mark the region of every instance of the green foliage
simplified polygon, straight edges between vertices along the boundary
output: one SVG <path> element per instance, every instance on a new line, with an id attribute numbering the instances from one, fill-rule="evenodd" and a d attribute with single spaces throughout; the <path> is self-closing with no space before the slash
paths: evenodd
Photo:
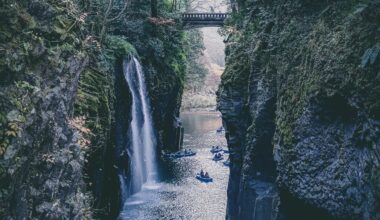
<path id="1" fill-rule="evenodd" d="M 199 87 L 204 84 L 204 80 L 207 74 L 207 70 L 204 65 L 199 62 L 199 57 L 203 55 L 203 52 L 205 48 L 203 42 L 203 38 L 202 33 L 198 30 L 188 30 L 185 35 L 186 65 L 186 76 L 185 80 L 187 89 L 191 89 Z"/>
<path id="2" fill-rule="evenodd" d="M 33 3 L 39 7 L 43 8 L 56 16 L 49 18 L 41 18 L 42 14 L 32 10 L 27 10 L 27 3 L 24 1 L 18 1 L 11 4 L 7 4 L 0 6 L 0 78 L 10 79 L 14 80 L 22 76 L 28 66 L 32 66 L 43 54 L 47 48 L 51 50 L 53 47 L 56 52 L 64 57 L 79 51 L 82 47 L 82 43 L 80 39 L 82 24 L 76 20 L 80 15 L 78 9 L 70 4 L 64 4 L 60 3 L 50 4 L 44 1 Z M 11 83 L 8 81 L 2 81 L 6 83 Z M 40 19 L 44 19 L 43 23 Z"/>
<path id="3" fill-rule="evenodd" d="M 169 12 L 171 9 L 173 0 L 163 0 L 159 2 L 161 3 L 159 8 L 163 11 L 165 12 Z"/>
<path id="4" fill-rule="evenodd" d="M 240 11 L 236 11 L 238 12 L 233 13 L 225 20 L 225 24 L 224 28 L 227 27 L 236 26 L 240 26 L 240 25 L 244 19 L 244 13 Z"/>
<path id="5" fill-rule="evenodd" d="M 156 24 L 150 21 L 146 20 L 146 17 L 132 16 L 127 19 L 126 26 L 128 41 L 133 44 L 139 54 L 147 73 L 152 72 L 152 74 L 149 74 L 148 80 L 151 84 L 150 88 L 155 91 L 151 94 L 158 94 L 159 92 L 168 91 L 176 85 L 177 79 L 183 87 L 184 78 L 186 70 L 186 55 L 185 46 L 186 42 L 185 35 L 180 26 L 172 23 L 170 24 Z M 166 11 L 167 19 L 176 19 L 174 15 Z M 141 13 L 141 15 L 148 14 L 143 7 L 138 7 Z M 166 86 L 163 88 L 160 86 Z"/>
<path id="6" fill-rule="evenodd" d="M 132 55 L 136 56 L 137 54 L 136 50 L 128 41 L 127 43 L 126 37 L 123 36 L 107 35 L 105 42 L 106 47 L 115 58 L 119 58 L 128 55 Z"/>
<path id="7" fill-rule="evenodd" d="M 33 107 L 31 98 L 34 92 L 39 89 L 34 86 L 30 85 L 27 81 L 18 81 L 14 83 L 14 87 L 10 88 L 7 92 L 7 96 L 8 100 L 5 104 L 12 108 L 15 115 L 12 119 L 8 120 L 5 112 L 0 113 L 0 126 L 1 130 L 0 135 L 0 157 L 4 153 L 6 148 L 11 142 L 12 138 L 16 137 L 19 130 L 21 130 L 21 126 L 26 122 L 26 115 L 31 111 Z"/>
<path id="8" fill-rule="evenodd" d="M 222 76 L 222 82 L 224 86 L 231 86 L 239 88 L 239 90 L 244 88 L 246 86 L 250 72 L 249 67 L 250 67 L 249 54 L 249 42 L 246 36 L 238 33 L 234 33 L 236 34 L 232 35 L 230 41 L 233 42 L 226 47 L 226 67 L 223 75 Z"/>

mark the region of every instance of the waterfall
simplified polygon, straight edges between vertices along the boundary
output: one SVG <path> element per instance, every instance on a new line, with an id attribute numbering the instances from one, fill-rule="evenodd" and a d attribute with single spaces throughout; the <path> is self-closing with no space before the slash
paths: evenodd
<path id="1" fill-rule="evenodd" d="M 132 118 L 129 129 L 128 136 L 129 141 L 128 151 L 131 161 L 131 173 L 130 192 L 133 193 L 140 191 L 144 183 L 154 183 L 157 179 L 157 166 L 155 149 L 156 147 L 156 139 L 153 128 L 152 118 L 150 114 L 150 103 L 147 95 L 145 82 L 142 67 L 136 58 L 132 57 L 131 59 L 124 59 L 123 64 L 123 69 L 125 80 L 127 81 L 132 97 L 132 105 L 131 114 Z"/>

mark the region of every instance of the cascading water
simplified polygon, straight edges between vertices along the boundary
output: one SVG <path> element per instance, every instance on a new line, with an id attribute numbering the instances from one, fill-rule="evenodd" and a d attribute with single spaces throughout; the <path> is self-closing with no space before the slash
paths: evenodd
<path id="1" fill-rule="evenodd" d="M 129 189 L 129 194 L 132 194 L 141 190 L 143 184 L 156 182 L 157 178 L 157 164 L 155 151 L 156 145 L 156 139 L 153 128 L 152 118 L 150 114 L 150 103 L 147 94 L 143 71 L 141 65 L 135 57 L 130 58 L 132 59 L 124 59 L 123 64 L 123 69 L 125 80 L 127 81 L 132 97 L 132 107 L 131 112 L 132 118 L 128 134 L 128 139 L 130 140 L 128 148 L 128 153 L 131 160 L 131 180 Z M 123 201 L 125 199 L 126 195 L 125 181 L 121 181 Z"/>

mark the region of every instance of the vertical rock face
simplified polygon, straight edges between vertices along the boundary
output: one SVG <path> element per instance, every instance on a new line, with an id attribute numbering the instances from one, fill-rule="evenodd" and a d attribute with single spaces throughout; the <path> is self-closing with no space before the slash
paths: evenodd
<path id="1" fill-rule="evenodd" d="M 148 85 L 149 95 L 151 99 L 151 102 L 153 118 L 156 130 L 157 130 L 158 144 L 159 149 L 156 151 L 163 150 L 169 150 L 174 151 L 178 150 L 179 144 L 178 133 L 181 128 L 181 126 L 178 120 L 183 88 L 182 76 L 178 75 L 174 70 L 176 70 L 164 60 L 170 57 L 173 58 L 178 55 L 174 55 L 177 51 L 171 51 L 171 46 L 165 45 L 165 54 L 168 56 L 159 56 L 151 57 L 143 60 L 144 70 L 146 73 Z M 174 36 L 172 40 L 170 40 L 173 44 L 178 46 L 179 42 L 175 42 L 178 36 Z M 164 34 L 172 35 L 173 29 Z"/>
<path id="2" fill-rule="evenodd" d="M 167 150 L 174 151 L 179 150 L 180 143 L 179 134 L 177 134 L 181 131 L 182 127 L 178 120 L 181 101 L 181 98 L 183 87 L 179 77 L 175 76 L 172 70 L 167 67 L 163 68 L 159 67 L 155 70 L 161 73 L 152 74 L 149 82 L 155 84 L 155 82 L 164 81 L 168 82 L 166 86 L 162 87 L 155 85 L 148 88 L 150 92 L 152 100 L 153 117 L 158 134 L 158 144 L 159 150 Z M 161 76 L 165 74 L 169 76 Z"/>
<path id="3" fill-rule="evenodd" d="M 84 154 L 83 147 L 80 143 L 82 137 L 69 124 L 69 120 L 72 116 L 74 103 L 80 74 L 88 61 L 87 57 L 80 51 L 80 45 L 73 43 L 61 36 L 58 27 L 69 22 L 65 14 L 65 9 L 58 10 L 54 5 L 43 1 L 20 1 L 16 4 L 10 3 L 1 6 L 1 30 L 0 38 L 2 51 L 0 58 L 0 118 L 1 133 L 0 140 L 1 144 L 0 175 L 0 219 L 82 219 L 91 217 L 89 198 L 85 193 L 82 168 L 84 163 Z M 71 32 L 67 32 L 66 37 L 77 37 Z"/>
<path id="4" fill-rule="evenodd" d="M 116 61 L 123 56 L 137 51 L 125 40 L 127 35 L 133 41 L 144 59 L 148 73 L 150 94 L 153 100 L 155 118 L 160 135 L 161 146 L 167 145 L 174 135 L 175 127 L 172 122 L 178 114 L 184 69 L 175 62 L 182 49 L 181 35 L 176 27 L 162 27 L 159 31 L 152 33 L 152 29 L 145 16 L 137 21 L 138 32 L 124 33 L 125 36 L 105 34 L 103 42 L 97 42 L 97 31 L 93 22 L 105 12 L 98 3 L 94 8 L 89 9 L 93 4 L 78 3 L 80 1 L 21 0 L 0 4 L 0 219 L 73 219 L 116 218 L 120 204 L 120 188 L 117 171 L 122 170 L 129 173 L 129 162 L 125 152 L 119 147 L 128 141 L 126 135 L 130 118 L 131 98 L 126 84 L 120 74 L 121 64 Z M 151 40 L 156 33 L 160 41 Z M 119 28 L 124 29 L 125 24 L 115 24 Z M 94 10 L 91 16 L 87 10 Z M 149 41 L 141 44 L 140 40 Z M 114 64 L 116 69 L 112 70 Z"/>
<path id="5" fill-rule="evenodd" d="M 380 57 L 379 53 L 380 33 L 380 3 L 376 1 L 355 2 L 351 1 L 316 2 L 312 1 L 239 1 L 238 6 L 238 15 L 232 19 L 237 29 L 228 39 L 226 53 L 226 68 L 218 94 L 218 105 L 227 131 L 226 135 L 230 149 L 232 165 L 228 191 L 227 219 L 380 219 L 380 171 L 380 101 L 375 97 L 380 97 Z"/>
<path id="6" fill-rule="evenodd" d="M 185 42 L 183 30 L 174 25 L 160 25 L 145 21 L 147 17 L 139 18 L 132 17 L 128 23 L 124 31 L 127 36 L 129 41 L 135 46 L 137 51 L 140 56 L 140 60 L 143 67 L 146 78 L 148 93 L 151 101 L 152 113 L 155 127 L 157 132 L 159 152 L 162 150 L 178 150 L 179 143 L 176 135 L 181 128 L 177 120 L 179 113 L 183 88 L 183 83 L 186 66 L 184 54 Z M 139 5 L 144 3 L 136 2 Z"/>

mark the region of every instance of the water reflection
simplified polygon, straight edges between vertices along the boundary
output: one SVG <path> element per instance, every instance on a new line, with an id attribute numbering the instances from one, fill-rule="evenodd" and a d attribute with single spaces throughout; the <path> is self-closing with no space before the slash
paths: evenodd
<path id="1" fill-rule="evenodd" d="M 219 114 L 218 114 L 214 112 L 200 112 L 194 113 L 190 112 L 188 113 L 182 113 L 181 115 L 181 119 L 183 123 L 185 129 L 185 133 L 191 135 L 195 134 L 196 135 L 202 134 L 206 132 L 214 131 L 222 125 L 221 119 L 219 118 Z"/>
<path id="2" fill-rule="evenodd" d="M 185 130 L 184 147 L 197 150 L 197 155 L 193 157 L 184 158 L 173 160 L 169 160 L 161 162 L 161 182 L 155 187 L 145 187 L 144 190 L 128 199 L 125 204 L 125 211 L 120 215 L 120 219 L 139 219 L 143 220 L 158 219 L 225 219 L 226 199 L 226 194 L 229 170 L 222 162 L 216 162 L 212 161 L 212 155 L 209 151 L 211 146 L 217 144 L 224 147 L 226 146 L 224 136 L 216 133 L 216 129 L 221 126 L 221 120 L 216 113 L 212 114 L 196 113 L 186 113 L 181 116 Z M 195 174 L 201 169 L 207 170 L 214 179 L 214 183 L 202 183 L 195 179 Z"/>

